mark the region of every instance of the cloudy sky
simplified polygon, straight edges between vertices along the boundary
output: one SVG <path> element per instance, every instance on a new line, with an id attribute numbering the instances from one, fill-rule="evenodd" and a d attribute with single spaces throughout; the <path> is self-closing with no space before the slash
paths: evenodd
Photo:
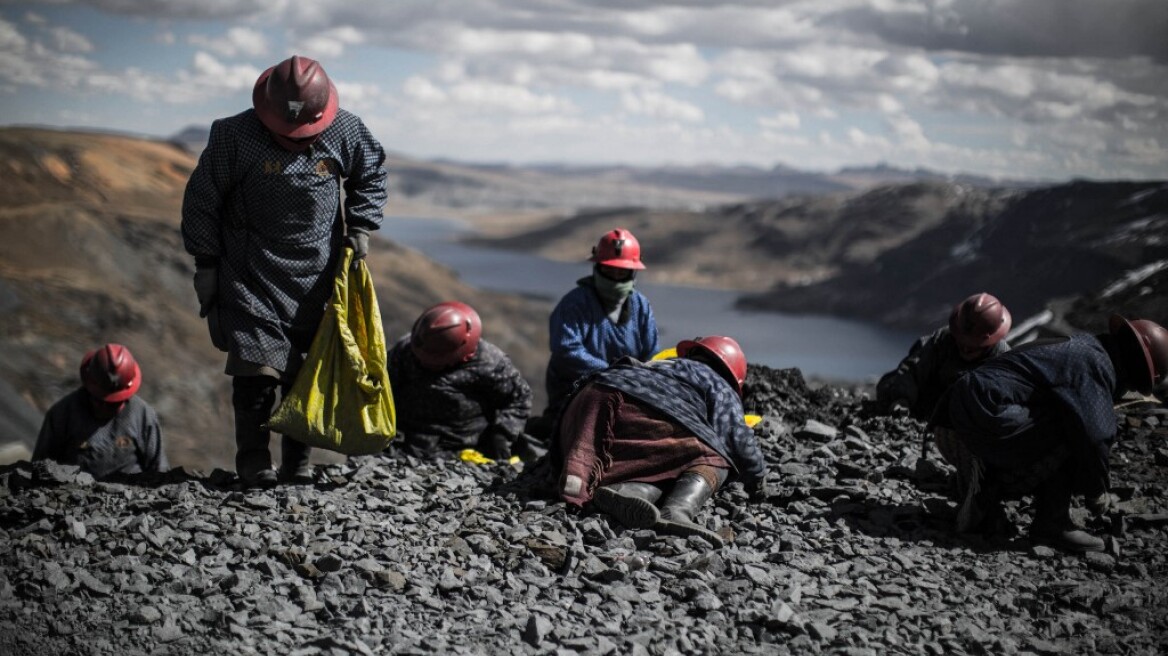
<path id="1" fill-rule="evenodd" d="M 701 0 L 647 3 L 631 0 L 49 0 L 33 3 L 0 1 L 0 123 L 99 128 L 163 137 L 247 108 L 255 79 L 264 68 L 295 52 L 320 59 L 339 89 L 342 105 L 360 115 L 388 149 L 410 155 L 496 162 L 785 165 L 822 171 L 878 163 L 1015 178 L 1168 178 L 1168 0 Z"/>

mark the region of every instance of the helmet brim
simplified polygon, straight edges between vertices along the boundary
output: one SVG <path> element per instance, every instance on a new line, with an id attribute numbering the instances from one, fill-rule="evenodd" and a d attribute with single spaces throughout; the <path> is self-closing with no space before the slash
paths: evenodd
<path id="1" fill-rule="evenodd" d="M 339 108 L 339 97 L 335 86 L 330 79 L 329 84 L 329 96 L 324 110 L 320 119 L 312 123 L 298 123 L 286 121 L 278 112 L 273 111 L 265 100 L 264 93 L 267 81 L 276 66 L 272 66 L 263 72 L 257 80 L 253 88 L 253 106 L 259 118 L 266 128 L 275 133 L 288 138 L 297 139 L 315 136 L 327 129 L 334 121 Z"/>
<path id="2" fill-rule="evenodd" d="M 1151 353 L 1131 323 L 1119 314 L 1113 314 L 1109 319 L 1109 332 L 1118 339 L 1121 356 L 1125 358 L 1125 369 L 1129 370 L 1129 375 L 1138 392 L 1146 394 L 1151 392 L 1155 383 L 1154 375 L 1155 369 L 1153 358 Z"/>
<path id="3" fill-rule="evenodd" d="M 636 260 L 626 259 L 619 259 L 599 260 L 594 257 L 590 257 L 588 261 L 602 265 L 617 268 L 637 270 L 643 270 L 647 267 L 641 262 Z"/>

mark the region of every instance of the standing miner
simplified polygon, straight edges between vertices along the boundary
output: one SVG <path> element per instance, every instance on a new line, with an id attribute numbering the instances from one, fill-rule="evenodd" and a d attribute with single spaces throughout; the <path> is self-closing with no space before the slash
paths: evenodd
<path id="1" fill-rule="evenodd" d="M 207 318 L 213 344 L 228 354 L 225 372 L 233 378 L 237 473 L 246 486 L 270 486 L 277 482 L 268 447 L 270 434 L 264 426 L 275 406 L 278 387 L 286 392 L 302 363 L 328 303 L 341 247 L 353 249 L 355 261 L 368 254 L 369 232 L 379 228 L 386 199 L 385 151 L 358 117 L 338 107 L 338 92 L 318 61 L 294 55 L 263 72 L 254 86 L 251 109 L 213 122 L 209 140 L 188 183 L 183 202 L 182 233 L 186 250 L 196 258 L 194 284 L 202 316 Z M 283 436 L 279 481 L 311 482 L 310 447 Z"/>

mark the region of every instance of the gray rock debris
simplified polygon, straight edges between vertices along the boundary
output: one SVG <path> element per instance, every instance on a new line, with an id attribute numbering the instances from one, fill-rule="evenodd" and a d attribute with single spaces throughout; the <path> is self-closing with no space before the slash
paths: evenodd
<path id="1" fill-rule="evenodd" d="M 1164 416 L 1139 405 L 1125 408 L 1113 475 L 1121 516 L 1091 522 L 1091 529 L 1108 536 L 1108 552 L 1079 558 L 1015 539 L 986 539 L 953 535 L 954 502 L 947 498 L 949 467 L 932 452 L 920 459 L 925 427 L 911 418 L 872 416 L 858 390 L 809 388 L 797 371 L 750 367 L 745 408 L 766 418 L 755 431 L 772 469 L 772 493 L 765 503 L 751 503 L 739 485 L 731 482 L 698 518 L 727 537 L 727 547 L 712 551 L 704 542 L 624 529 L 601 514 L 573 512 L 541 491 L 540 463 L 523 468 L 367 456 L 317 469 L 317 485 L 239 492 L 225 471 L 204 476 L 180 472 L 150 481 L 92 482 L 75 469 L 50 463 L 0 467 L 0 653 L 184 654 L 191 653 L 292 654 L 608 654 L 1157 653 L 1168 630 L 1168 504 L 1165 493 Z M 1024 537 L 1030 518 L 1029 503 L 1008 502 L 1007 514 Z"/>

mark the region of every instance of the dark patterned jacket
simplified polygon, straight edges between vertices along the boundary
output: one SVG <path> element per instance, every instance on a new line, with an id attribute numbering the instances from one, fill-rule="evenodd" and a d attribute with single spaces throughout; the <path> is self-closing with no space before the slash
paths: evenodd
<path id="1" fill-rule="evenodd" d="M 235 116 L 214 121 L 207 146 L 187 184 L 182 209 L 182 233 L 185 247 L 200 266 L 218 266 L 218 298 L 209 319 L 213 341 L 223 350 L 232 352 L 244 360 L 286 372 L 298 368 L 300 353 L 307 350 L 329 298 L 344 231 L 343 224 L 372 231 L 380 227 L 386 196 L 385 151 L 357 116 L 343 110 L 308 151 L 293 154 L 276 144 L 252 108 Z M 342 213 L 341 186 L 345 193 Z"/>
<path id="2" fill-rule="evenodd" d="M 979 366 L 986 360 L 970 362 L 961 357 L 955 340 L 948 327 L 942 327 L 930 335 L 923 336 L 914 342 L 907 355 L 894 370 L 883 375 L 876 385 L 876 400 L 886 408 L 899 398 L 908 401 L 911 415 L 923 421 L 929 420 L 945 390 L 964 373 Z M 1005 339 L 996 344 L 987 359 L 1009 351 L 1010 347 Z"/>
<path id="3" fill-rule="evenodd" d="M 135 474 L 145 472 L 166 472 L 169 467 L 162 445 L 161 432 L 157 415 L 151 406 L 137 396 L 131 397 L 119 413 L 111 419 L 103 421 L 97 419 L 90 408 L 90 396 L 84 388 L 79 388 L 59 400 L 46 413 L 33 454 L 33 460 L 49 459 L 66 464 L 76 465 L 99 480 L 114 474 Z"/>
<path id="4" fill-rule="evenodd" d="M 387 359 L 399 434 L 412 449 L 422 452 L 475 448 L 484 433 L 503 435 L 511 445 L 522 432 L 531 409 L 532 395 L 530 387 L 502 349 L 481 339 L 476 352 L 470 361 L 449 370 L 434 372 L 423 367 L 410 348 L 410 339 L 407 335 L 391 348 Z"/>
<path id="5" fill-rule="evenodd" d="M 616 389 L 663 413 L 682 425 L 731 463 L 734 472 L 748 488 L 759 486 L 765 477 L 767 464 L 753 432 L 744 422 L 742 404 L 738 395 L 726 380 L 705 363 L 679 358 L 642 363 L 631 358 L 623 358 L 613 366 L 593 374 L 583 382 L 589 384 L 595 383 Z"/>
<path id="6" fill-rule="evenodd" d="M 1110 446 L 1118 428 L 1118 418 L 1114 410 L 1115 397 L 1122 393 L 1114 366 L 1099 338 L 1091 335 L 1078 335 L 1046 343 L 1028 344 L 988 361 L 959 379 L 938 406 L 936 424 L 956 430 L 958 434 L 990 438 L 967 442 L 976 455 L 989 462 L 1023 463 L 1040 458 L 1055 440 L 1069 449 L 1075 466 L 1074 489 L 1090 496 L 1097 496 L 1108 489 Z"/>

